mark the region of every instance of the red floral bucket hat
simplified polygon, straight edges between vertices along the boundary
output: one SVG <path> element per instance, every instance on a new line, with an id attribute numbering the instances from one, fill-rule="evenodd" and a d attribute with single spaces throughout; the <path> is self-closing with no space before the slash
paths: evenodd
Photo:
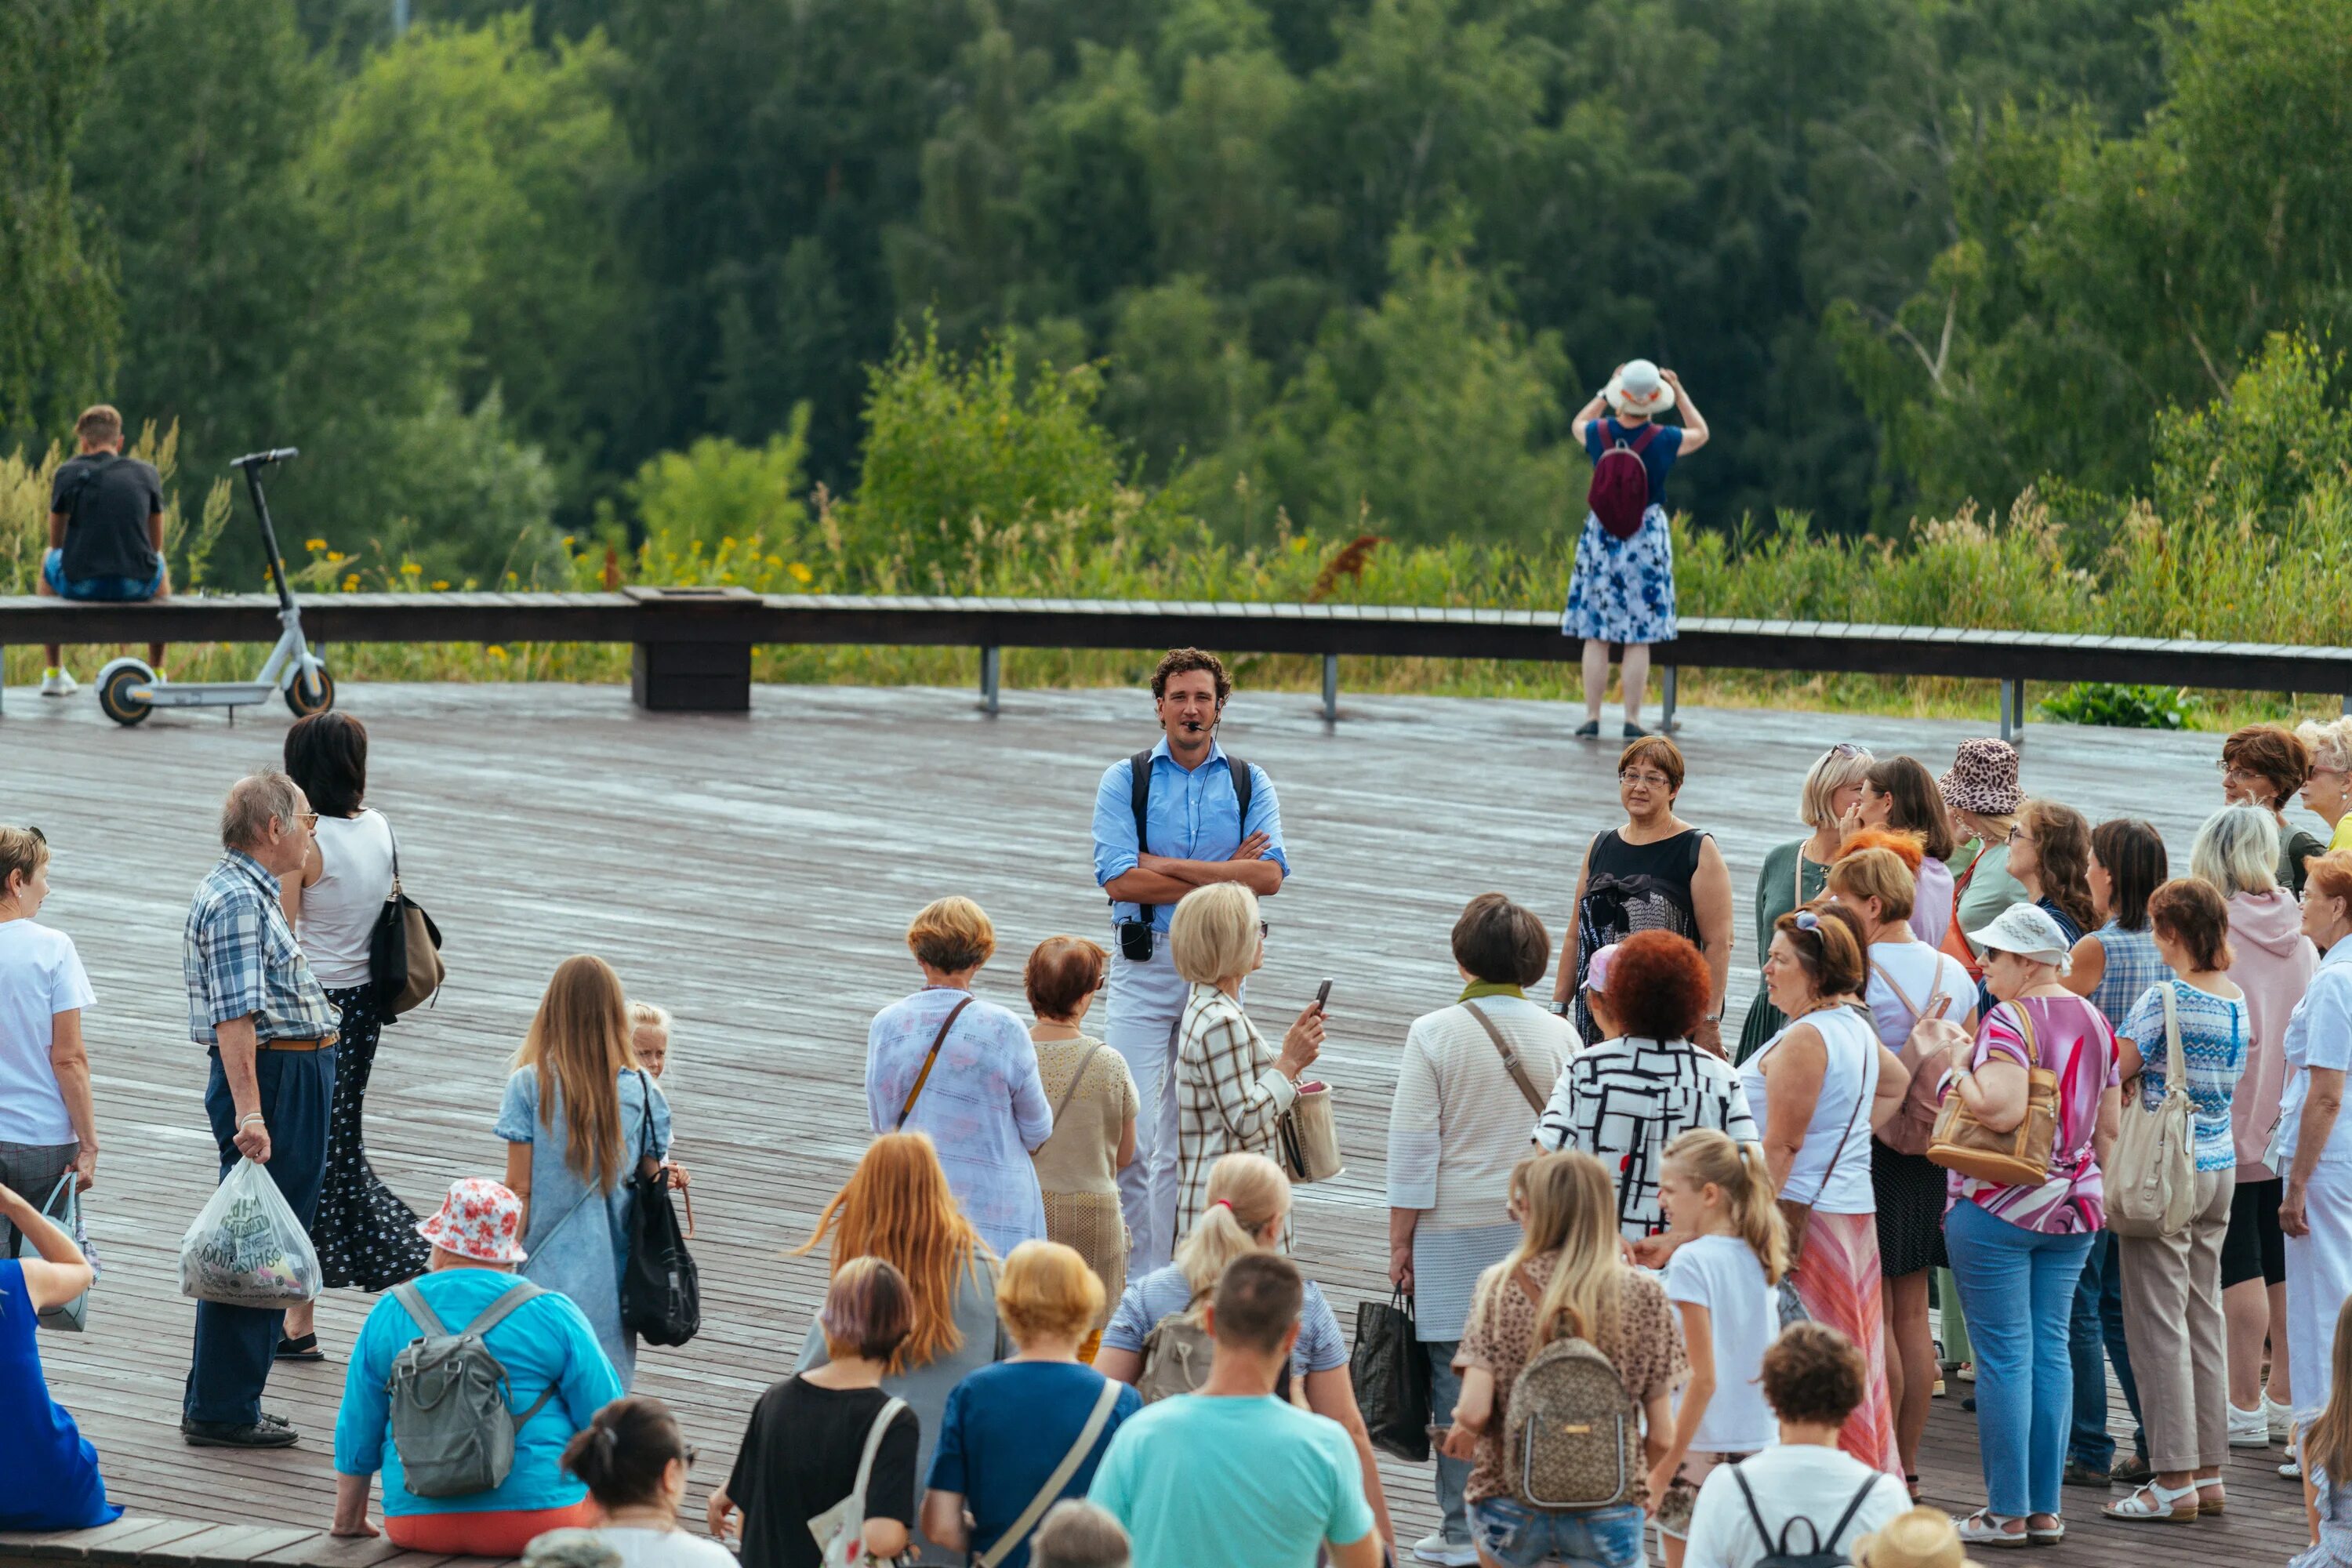
<path id="1" fill-rule="evenodd" d="M 418 1233 L 440 1249 L 474 1261 L 495 1264 L 521 1263 L 528 1257 L 520 1244 L 522 1213 L 521 1200 L 510 1189 L 489 1178 L 467 1177 L 453 1183 L 439 1211 L 415 1226 Z"/>

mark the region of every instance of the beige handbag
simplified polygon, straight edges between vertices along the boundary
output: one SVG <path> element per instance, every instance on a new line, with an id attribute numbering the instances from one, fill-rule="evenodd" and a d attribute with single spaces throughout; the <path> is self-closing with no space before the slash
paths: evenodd
<path id="1" fill-rule="evenodd" d="M 1316 1082 L 1299 1087 L 1297 1098 L 1276 1124 L 1276 1161 L 1294 1183 L 1308 1184 L 1328 1180 L 1343 1173 L 1346 1168 L 1339 1148 L 1330 1088 L 1327 1084 Z"/>
<path id="2" fill-rule="evenodd" d="M 2028 1101 L 2023 1117 L 2014 1128 L 2003 1133 L 1984 1127 L 1957 1091 L 1945 1095 L 1927 1152 L 1929 1161 L 1969 1177 L 2000 1185 L 2038 1186 L 2048 1179 L 2057 1129 L 2058 1075 L 2042 1064 L 2030 1015 L 2022 1002 L 2011 1005 L 2030 1059 Z"/>
<path id="3" fill-rule="evenodd" d="M 2106 1225 L 2119 1235 L 2140 1238 L 2170 1237 L 2187 1230 L 2197 1210 L 2193 1103 L 2187 1089 L 2174 985 L 2168 979 L 2162 984 L 2167 1046 L 2164 1097 L 2154 1110 L 2145 1108 L 2145 1085 L 2134 1089 L 2104 1174 Z"/>

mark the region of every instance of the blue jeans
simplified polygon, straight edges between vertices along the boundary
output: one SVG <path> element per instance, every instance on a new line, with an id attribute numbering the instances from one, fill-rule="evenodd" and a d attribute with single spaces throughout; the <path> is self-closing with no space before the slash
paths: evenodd
<path id="1" fill-rule="evenodd" d="M 60 598 L 79 602 L 142 602 L 152 599 L 162 591 L 165 572 L 160 562 L 150 578 L 108 577 L 87 579 L 67 579 L 63 574 L 63 550 L 53 547 L 44 555 L 43 576 L 54 593 Z"/>
<path id="2" fill-rule="evenodd" d="M 2070 1458 L 2092 1468 L 2105 1471 L 2113 1466 L 2116 1446 L 2109 1432 L 2105 1364 L 2110 1362 L 2135 1421 L 2134 1451 L 2143 1462 L 2148 1455 L 2137 1387 L 2125 1338 L 2117 1247 L 2112 1232 L 2097 1234 L 2084 1264 L 2075 1292 L 2070 1331 L 2070 1350 L 2074 1379 L 2073 1418 Z"/>
<path id="3" fill-rule="evenodd" d="M 308 1227 L 314 1216 L 322 1186 L 337 1057 L 332 1048 L 308 1052 L 258 1050 L 255 1058 L 260 1110 L 271 1139 L 271 1157 L 265 1168 L 299 1219 Z M 260 1397 L 272 1366 L 284 1311 L 199 1301 L 196 1308 L 194 1352 L 184 1396 L 184 1415 L 195 1422 L 248 1426 L 260 1418 Z M 216 1049 L 212 1054 L 205 1103 L 220 1155 L 220 1175 L 223 1180 L 242 1158 L 233 1143 L 238 1118 Z"/>
<path id="4" fill-rule="evenodd" d="M 1471 1505 L 1473 1535 L 1484 1553 L 1507 1568 L 1538 1568 L 1544 1564 L 1570 1564 L 1583 1568 L 1643 1568 L 1647 1515 L 1639 1505 L 1626 1504 L 1572 1513 L 1530 1510 L 1507 1498 L 1493 1498 Z"/>
<path id="5" fill-rule="evenodd" d="M 1955 1204 L 1946 1220 L 1947 1248 L 1966 1313 L 1978 1375 L 1976 1390 L 1980 1455 L 1990 1512 L 2005 1517 L 2058 1513 L 2066 1444 L 2072 1424 L 2074 1380 L 2069 1343 L 2074 1290 L 2096 1233 L 2053 1235 L 2032 1231 L 1988 1214 L 1971 1201 Z"/>
<path id="6" fill-rule="evenodd" d="M 1448 1458 L 1441 1452 L 1435 1458 L 1435 1494 L 1442 1514 L 1442 1533 L 1448 1543 L 1467 1544 L 1471 1538 L 1463 1496 L 1472 1467 L 1469 1462 Z M 1421 1348 L 1428 1359 L 1431 1380 L 1431 1424 L 1442 1426 L 1450 1424 L 1451 1413 L 1461 1395 L 1461 1377 L 1450 1364 L 1459 1347 L 1457 1342 L 1422 1342 Z"/>

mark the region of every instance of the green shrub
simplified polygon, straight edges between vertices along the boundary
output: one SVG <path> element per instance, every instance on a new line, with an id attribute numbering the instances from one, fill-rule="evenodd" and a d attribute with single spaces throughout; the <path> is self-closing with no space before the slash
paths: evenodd
<path id="1" fill-rule="evenodd" d="M 2079 682 L 2038 704 L 2039 710 L 2048 717 L 2067 723 L 2124 728 L 2180 730 L 2202 702 L 2184 689 L 2098 682 Z"/>

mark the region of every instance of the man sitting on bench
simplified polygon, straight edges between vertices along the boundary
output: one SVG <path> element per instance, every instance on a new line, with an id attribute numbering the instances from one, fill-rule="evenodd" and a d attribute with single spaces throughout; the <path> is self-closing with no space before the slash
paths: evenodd
<path id="1" fill-rule="evenodd" d="M 115 407 L 100 404 L 84 411 L 76 423 L 79 454 L 59 466 L 53 482 L 48 546 L 37 586 L 39 594 L 81 602 L 142 602 L 169 597 L 170 582 L 163 556 L 164 521 L 159 475 L 151 464 L 122 457 L 122 420 Z M 41 694 L 66 697 L 78 684 L 63 668 L 59 644 L 48 644 Z M 161 675 L 163 643 L 149 644 L 149 664 Z"/>

